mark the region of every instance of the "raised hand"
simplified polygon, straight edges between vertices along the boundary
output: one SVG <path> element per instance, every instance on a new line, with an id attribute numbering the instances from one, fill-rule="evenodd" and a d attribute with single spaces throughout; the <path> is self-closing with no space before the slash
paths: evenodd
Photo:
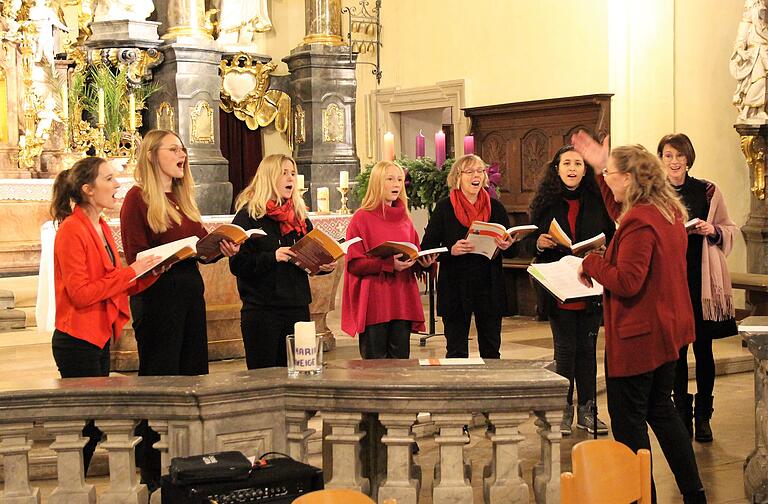
<path id="1" fill-rule="evenodd" d="M 579 152 L 585 161 L 593 167 L 596 175 L 600 175 L 604 167 L 606 167 L 610 151 L 609 146 L 609 137 L 607 134 L 601 145 L 596 141 L 584 130 L 580 130 L 571 136 L 571 142 L 577 152 Z"/>

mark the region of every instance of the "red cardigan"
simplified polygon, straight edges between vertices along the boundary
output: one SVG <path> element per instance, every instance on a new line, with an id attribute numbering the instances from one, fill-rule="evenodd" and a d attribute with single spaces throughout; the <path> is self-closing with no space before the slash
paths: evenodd
<path id="1" fill-rule="evenodd" d="M 346 256 L 346 266 L 342 297 L 342 330 L 353 336 L 364 331 L 367 326 L 397 320 L 411 320 L 413 330 L 424 330 L 424 317 L 423 308 L 415 276 L 415 266 L 403 271 L 394 271 L 394 262 L 391 257 L 384 259 L 366 256 L 365 252 L 386 241 L 406 241 L 414 244 L 418 247 L 419 239 L 413 224 L 404 207 L 395 206 L 378 209 L 374 211 L 359 210 L 355 212 L 347 229 L 347 239 L 360 236 L 363 242 L 351 246 Z"/>
<path id="2" fill-rule="evenodd" d="M 116 267 L 112 263 L 103 243 L 89 219 L 79 206 L 75 206 L 73 213 L 60 224 L 54 241 L 54 281 L 56 304 L 55 326 L 58 330 L 103 348 L 113 334 L 118 338 L 129 317 L 128 295 L 139 292 L 153 283 L 157 278 L 151 275 L 138 281 L 134 281 L 135 274 L 133 270 L 121 264 L 117 248 L 109 228 L 103 219 L 98 220 L 116 261 Z"/>
<path id="3" fill-rule="evenodd" d="M 670 223 L 653 205 L 639 204 L 625 214 L 603 258 L 592 253 L 583 260 L 583 271 L 604 286 L 604 309 L 606 344 L 606 372 L 609 377 L 633 376 L 651 371 L 668 362 L 677 361 L 680 347 L 695 341 L 693 313 L 687 283 L 686 263 L 687 235 L 681 220 Z M 619 207 L 614 202 L 606 201 L 606 206 L 614 219 Z"/>

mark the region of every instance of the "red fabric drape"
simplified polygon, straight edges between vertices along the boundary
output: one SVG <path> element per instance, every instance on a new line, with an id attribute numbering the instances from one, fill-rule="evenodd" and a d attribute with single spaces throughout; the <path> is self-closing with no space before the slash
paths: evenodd
<path id="1" fill-rule="evenodd" d="M 248 185 L 255 174 L 258 166 L 263 157 L 263 150 L 260 130 L 251 131 L 243 121 L 238 120 L 233 113 L 227 113 L 220 111 L 220 144 L 222 155 L 229 161 L 229 180 L 233 187 L 233 200 L 232 205 L 234 205 L 234 200 L 241 191 Z M 235 210 L 232 206 L 231 211 Z"/>

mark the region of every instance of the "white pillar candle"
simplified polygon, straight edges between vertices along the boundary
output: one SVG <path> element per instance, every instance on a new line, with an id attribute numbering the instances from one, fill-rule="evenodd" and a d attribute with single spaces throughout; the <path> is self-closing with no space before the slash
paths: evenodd
<path id="1" fill-rule="evenodd" d="M 299 190 L 303 190 L 305 187 L 304 183 L 305 183 L 304 175 L 302 174 L 297 174 L 297 187 Z"/>
<path id="2" fill-rule="evenodd" d="M 328 187 L 319 187 L 317 190 L 317 211 L 323 213 L 330 213 L 329 198 L 329 191 Z"/>
<path id="3" fill-rule="evenodd" d="M 98 88 L 98 124 L 105 124 L 105 97 L 103 88 Z"/>
<path id="4" fill-rule="evenodd" d="M 309 322 L 296 322 L 294 326 L 295 350 L 295 368 L 299 371 L 313 371 L 317 369 L 317 354 L 315 321 Z"/>
<path id="5" fill-rule="evenodd" d="M 130 132 L 134 132 L 136 129 L 136 107 L 135 96 L 132 92 L 129 96 L 129 128 Z"/>
<path id="6" fill-rule="evenodd" d="M 339 188 L 344 189 L 348 189 L 349 187 L 349 172 L 347 171 L 340 171 L 340 175 Z"/>

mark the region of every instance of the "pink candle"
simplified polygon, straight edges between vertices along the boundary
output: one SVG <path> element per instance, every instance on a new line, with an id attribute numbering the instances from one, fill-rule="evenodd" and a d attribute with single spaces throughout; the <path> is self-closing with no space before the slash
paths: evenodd
<path id="1" fill-rule="evenodd" d="M 419 133 L 416 137 L 416 158 L 423 158 L 425 155 L 425 137 L 421 129 Z"/>
<path id="2" fill-rule="evenodd" d="M 392 132 L 387 132 L 384 136 L 383 160 L 390 161 L 394 161 L 395 157 L 395 153 L 394 136 Z"/>
<path id="3" fill-rule="evenodd" d="M 474 154 L 474 137 L 470 135 L 464 137 L 464 153 L 465 155 Z"/>
<path id="4" fill-rule="evenodd" d="M 435 135 L 435 153 L 436 164 L 439 170 L 445 161 L 446 157 L 445 134 L 441 129 Z"/>

